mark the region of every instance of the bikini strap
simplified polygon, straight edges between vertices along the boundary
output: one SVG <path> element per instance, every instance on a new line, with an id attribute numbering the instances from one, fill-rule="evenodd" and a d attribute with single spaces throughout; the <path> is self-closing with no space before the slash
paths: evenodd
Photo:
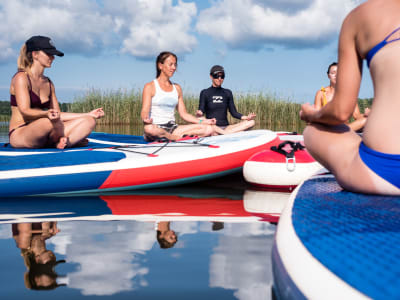
<path id="1" fill-rule="evenodd" d="M 51 87 L 53 83 L 52 82 L 49 77 L 45 77 L 48 79 L 49 83 L 50 92 L 49 93 L 49 98 L 51 98 L 52 92 L 52 91 Z"/>
<path id="2" fill-rule="evenodd" d="M 390 33 L 384 40 L 384 41 L 388 43 L 398 40 L 400 40 L 400 38 L 395 39 L 388 41 L 387 40 L 394 34 L 398 31 L 400 30 L 400 27 L 397 28 Z"/>
<path id="3" fill-rule="evenodd" d="M 32 88 L 32 86 L 30 78 L 28 74 L 25 70 L 19 69 L 18 70 L 15 74 L 14 74 L 12 78 L 14 78 L 17 74 L 22 72 L 26 74 L 28 81 L 28 88 L 31 92 Z"/>

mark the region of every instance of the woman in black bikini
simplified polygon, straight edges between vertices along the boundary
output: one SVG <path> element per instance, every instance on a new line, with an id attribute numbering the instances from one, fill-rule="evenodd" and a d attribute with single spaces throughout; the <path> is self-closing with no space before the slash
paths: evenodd
<path id="1" fill-rule="evenodd" d="M 95 119 L 101 118 L 104 114 L 102 108 L 96 109 L 88 113 L 70 113 L 60 112 L 60 108 L 57 100 L 53 83 L 43 74 L 45 68 L 50 68 L 54 59 L 54 55 L 63 56 L 64 54 L 55 48 L 50 38 L 42 36 L 33 36 L 22 46 L 18 60 L 18 71 L 12 79 L 10 87 L 11 116 L 10 125 L 9 138 L 11 146 L 18 148 L 32 148 L 55 147 L 61 149 L 86 143 L 86 138 L 94 128 L 96 123 Z"/>

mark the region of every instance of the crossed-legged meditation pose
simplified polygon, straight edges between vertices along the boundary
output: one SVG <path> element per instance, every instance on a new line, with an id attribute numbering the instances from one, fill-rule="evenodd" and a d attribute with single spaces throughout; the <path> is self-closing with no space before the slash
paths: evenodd
<path id="1" fill-rule="evenodd" d="M 207 118 L 215 118 L 218 128 L 215 128 L 216 132 L 220 134 L 225 134 L 237 132 L 249 129 L 255 125 L 254 119 L 256 116 L 255 112 L 247 115 L 243 115 L 237 111 L 231 90 L 222 88 L 222 84 L 225 78 L 225 71 L 223 67 L 215 64 L 210 70 L 210 78 L 212 82 L 212 86 L 201 91 L 200 95 L 198 112 L 196 112 L 196 116 L 201 117 L 205 114 Z M 234 118 L 241 120 L 241 122 L 230 125 L 227 118 L 227 114 L 228 110 Z"/>
<path id="2" fill-rule="evenodd" d="M 212 126 L 216 122 L 215 119 L 199 119 L 187 112 L 183 99 L 183 95 L 181 87 L 177 83 L 172 83 L 170 79 L 174 74 L 177 68 L 177 56 L 170 52 L 161 52 L 156 59 L 156 79 L 146 84 L 143 89 L 142 102 L 141 118 L 144 124 L 144 136 L 146 140 L 153 141 L 162 138 L 166 138 L 170 140 L 176 140 L 185 135 L 196 135 L 202 137 L 216 134 Z M 175 120 L 175 110 L 176 108 L 181 118 L 185 121 L 193 124 L 182 125 L 178 125 Z"/>
<path id="3" fill-rule="evenodd" d="M 307 149 L 312 155 L 316 159 L 334 174 L 339 184 L 345 189 L 356 192 L 393 195 L 400 195 L 400 140 L 398 136 L 400 121 L 398 114 L 400 110 L 400 91 L 398 87 L 400 76 L 400 60 L 398 59 L 400 51 L 400 0 L 369 0 L 351 11 L 344 21 L 340 32 L 337 83 L 333 99 L 320 109 L 316 109 L 312 104 L 303 104 L 300 114 L 301 118 L 309 123 L 304 132 L 304 138 Z M 374 100 L 361 137 L 344 124 L 352 114 L 356 105 L 362 74 L 362 59 L 366 59 L 374 85 Z M 384 23 L 381 16 L 385 16 Z"/>
<path id="4" fill-rule="evenodd" d="M 315 108 L 319 109 L 324 106 L 333 99 L 333 94 L 334 96 L 336 86 L 337 68 L 337 64 L 338 63 L 334 62 L 329 65 L 327 73 L 330 83 L 328 87 L 323 87 L 317 91 L 314 102 Z M 362 114 L 360 111 L 358 104 L 356 104 L 355 108 L 352 115 L 355 121 L 346 123 L 352 130 L 356 131 L 360 131 L 365 125 L 369 112 L 369 108 L 366 108 L 364 113 Z"/>
<path id="5" fill-rule="evenodd" d="M 95 119 L 101 118 L 104 114 L 103 110 L 99 108 L 87 113 L 71 113 L 61 112 L 55 91 L 54 85 L 50 79 L 44 75 L 45 68 L 50 68 L 54 59 L 54 55 L 60 56 L 64 55 L 61 51 L 57 50 L 50 38 L 42 36 L 33 36 L 25 42 L 20 51 L 20 55 L 18 59 L 18 72 L 13 76 L 10 87 L 11 117 L 9 128 L 9 140 L 12 147 L 19 148 L 32 148 L 55 147 L 62 149 L 67 147 L 71 147 L 87 143 L 86 138 L 94 128 L 96 123 Z"/>

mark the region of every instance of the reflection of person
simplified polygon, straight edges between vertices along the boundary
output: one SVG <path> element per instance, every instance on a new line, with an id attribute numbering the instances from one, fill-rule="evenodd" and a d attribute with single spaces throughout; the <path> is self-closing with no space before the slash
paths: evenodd
<path id="1" fill-rule="evenodd" d="M 400 92 L 398 88 L 398 82 L 400 78 L 400 62 L 397 57 L 400 50 L 400 29 L 398 20 L 400 16 L 400 2 L 396 0 L 369 0 L 356 8 L 347 16 L 343 23 L 339 39 L 339 54 L 337 86 L 333 99 L 319 111 L 309 104 L 303 104 L 300 113 L 301 118 L 309 123 L 304 132 L 304 138 L 307 149 L 316 159 L 334 174 L 338 182 L 343 188 L 357 192 L 400 195 L 400 142 L 398 138 L 398 130 L 400 123 L 398 116 L 400 109 Z M 374 85 L 374 101 L 361 137 L 344 125 L 354 110 L 356 104 L 362 76 L 362 59 L 366 59 Z M 381 15 L 385 15 L 385 23 L 381 22 Z"/>
<path id="2" fill-rule="evenodd" d="M 255 125 L 254 117 L 256 116 L 253 112 L 247 115 L 243 115 L 237 111 L 234 101 L 232 93 L 229 89 L 221 88 L 225 77 L 225 72 L 223 67 L 215 64 L 210 71 L 210 77 L 212 82 L 212 86 L 201 91 L 199 102 L 199 108 L 195 116 L 201 117 L 205 114 L 207 118 L 216 118 L 216 125 L 224 130 L 222 131 L 217 128 L 216 132 L 220 134 L 225 134 L 247 130 Z M 240 122 L 229 126 L 227 115 L 228 108 L 231 115 L 235 118 L 242 120 Z"/>
<path id="3" fill-rule="evenodd" d="M 22 46 L 18 60 L 18 71 L 13 77 L 10 85 L 11 117 L 9 128 L 9 137 L 11 146 L 18 148 L 31 148 L 56 147 L 61 149 L 73 146 L 87 142 L 86 138 L 95 127 L 95 119 L 102 117 L 105 114 L 101 108 L 96 109 L 88 113 L 70 113 L 60 112 L 60 108 L 56 97 L 54 85 L 50 79 L 43 74 L 45 68 L 50 68 L 54 59 L 54 55 L 63 56 L 64 54 L 55 48 L 50 38 L 42 36 L 33 36 Z"/>
<path id="4" fill-rule="evenodd" d="M 324 106 L 333 99 L 334 92 L 335 92 L 337 73 L 337 64 L 338 63 L 334 62 L 329 65 L 327 73 L 328 77 L 330 81 L 330 85 L 327 87 L 322 87 L 316 94 L 314 102 L 315 108 L 319 109 Z M 357 103 L 352 115 L 355 121 L 346 124 L 353 130 L 357 131 L 361 130 L 364 126 L 366 122 L 369 111 L 368 107 L 365 111 L 365 113 L 361 114 L 359 108 Z"/>
<path id="5" fill-rule="evenodd" d="M 170 222 L 163 221 L 165 222 L 159 222 L 158 221 L 156 231 L 157 229 L 157 240 L 160 246 L 160 248 L 165 249 L 173 247 L 177 241 L 177 237 L 176 233 L 172 230 L 170 228 Z"/>
<path id="6" fill-rule="evenodd" d="M 144 124 L 144 128 L 145 138 L 150 141 L 156 140 L 158 138 L 166 138 L 172 140 L 178 139 L 185 135 L 209 136 L 213 134 L 213 127 L 209 125 L 215 124 L 215 120 L 204 119 L 199 119 L 188 113 L 185 106 L 181 87 L 177 84 L 170 81 L 170 79 L 174 74 L 177 68 L 177 56 L 170 52 L 161 52 L 156 59 L 156 79 L 146 84 L 143 89 L 141 117 Z M 187 122 L 194 124 L 182 125 L 175 124 L 175 108 L 177 108 L 180 117 Z"/>
<path id="7" fill-rule="evenodd" d="M 57 264 L 61 262 L 65 262 L 64 260 L 56 261 L 56 257 L 52 251 L 46 249 L 45 241 L 59 232 L 56 222 L 45 222 L 41 223 L 30 223 L 12 224 L 12 231 L 17 247 L 21 249 L 21 254 L 24 259 L 24 262 L 28 270 L 24 275 L 26 288 L 39 290 L 42 289 L 53 289 L 60 286 L 56 280 L 58 275 L 56 274 L 54 269 Z"/>

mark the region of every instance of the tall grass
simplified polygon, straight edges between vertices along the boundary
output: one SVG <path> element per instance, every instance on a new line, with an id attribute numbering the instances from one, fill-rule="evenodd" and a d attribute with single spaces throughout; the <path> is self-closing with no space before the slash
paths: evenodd
<path id="1" fill-rule="evenodd" d="M 129 125 L 133 127 L 141 128 L 142 124 L 140 117 L 141 105 L 141 90 L 136 89 L 128 90 L 108 90 L 91 89 L 84 95 L 74 99 L 73 103 L 63 103 L 61 106 L 63 111 L 76 112 L 87 112 L 96 108 L 101 107 L 105 110 L 105 117 L 99 120 L 96 130 L 105 126 L 111 126 L 118 130 L 125 125 Z M 299 115 L 301 104 L 295 103 L 288 100 L 282 100 L 265 93 L 254 94 L 234 94 L 235 103 L 238 111 L 245 115 L 251 112 L 256 113 L 256 128 L 268 129 L 276 131 L 296 131 L 301 133 L 305 127 L 305 123 L 300 120 Z M 198 108 L 198 96 L 188 94 L 183 96 L 188 113 L 195 114 Z M 371 107 L 372 99 L 360 99 L 359 104 L 362 113 L 366 107 Z M 8 122 L 10 115 L 0 115 L 0 122 Z M 240 121 L 231 117 L 228 112 L 228 121 L 232 124 Z M 176 113 L 176 119 L 179 124 L 185 123 Z"/>
<path id="2" fill-rule="evenodd" d="M 141 106 L 141 91 L 137 90 L 125 91 L 126 90 L 108 91 L 103 91 L 92 89 L 83 97 L 76 99 L 73 103 L 66 105 L 69 112 L 78 112 L 89 111 L 98 107 L 103 107 L 105 113 L 105 117 L 99 120 L 98 125 L 122 124 L 137 125 L 141 124 L 140 116 Z M 290 101 L 279 100 L 266 94 L 261 93 L 259 94 L 241 94 L 235 95 L 235 103 L 238 111 L 245 115 L 251 112 L 256 113 L 256 127 L 274 130 L 300 131 L 304 128 L 304 124 L 299 117 L 300 104 L 290 102 Z M 190 95 L 184 95 L 184 100 L 187 111 L 194 115 L 198 108 L 198 96 Z M 233 118 L 228 114 L 229 122 L 232 124 L 240 121 Z M 185 123 L 176 113 L 176 119 L 179 124 Z"/>

